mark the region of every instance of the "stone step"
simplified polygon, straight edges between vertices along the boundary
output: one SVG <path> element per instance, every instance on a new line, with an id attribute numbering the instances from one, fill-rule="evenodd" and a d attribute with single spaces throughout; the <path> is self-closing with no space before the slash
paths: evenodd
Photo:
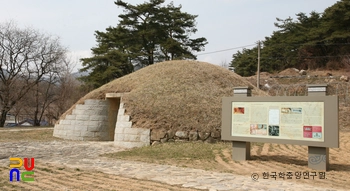
<path id="1" fill-rule="evenodd" d="M 75 107 L 76 110 L 97 110 L 95 111 L 99 110 L 103 111 L 107 109 L 105 109 L 106 107 L 106 105 L 85 105 L 77 104 Z"/>
<path id="2" fill-rule="evenodd" d="M 120 122 L 129 122 L 130 120 L 130 116 L 128 115 L 121 115 L 117 117 L 117 121 Z"/>
<path id="3" fill-rule="evenodd" d="M 131 128 L 132 126 L 132 122 L 121 122 L 117 121 L 116 124 L 116 129 L 119 128 Z"/>
<path id="4" fill-rule="evenodd" d="M 118 112 L 118 116 L 123 116 L 125 113 L 125 109 L 121 108 L 123 109 L 119 108 Z"/>
<path id="5" fill-rule="evenodd" d="M 96 109 L 81 109 L 81 108 L 79 109 L 75 108 L 74 110 L 73 108 L 72 114 L 75 115 L 96 115 L 107 116 L 108 114 L 108 110 L 104 109 L 94 108 Z"/>
<path id="6" fill-rule="evenodd" d="M 84 101 L 84 105 L 91 105 L 100 106 L 104 106 L 108 105 L 108 102 L 105 100 L 88 99 Z"/>

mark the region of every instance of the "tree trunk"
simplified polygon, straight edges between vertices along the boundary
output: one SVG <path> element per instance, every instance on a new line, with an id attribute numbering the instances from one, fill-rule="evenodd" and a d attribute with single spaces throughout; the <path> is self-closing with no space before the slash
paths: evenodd
<path id="1" fill-rule="evenodd" d="M 6 118 L 8 111 L 2 110 L 0 120 L 0 127 L 4 127 L 4 126 L 6 119 Z"/>

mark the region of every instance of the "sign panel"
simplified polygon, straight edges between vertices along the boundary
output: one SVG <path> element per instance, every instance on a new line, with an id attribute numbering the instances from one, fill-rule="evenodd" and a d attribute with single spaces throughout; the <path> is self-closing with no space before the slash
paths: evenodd
<path id="1" fill-rule="evenodd" d="M 222 127 L 221 134 L 222 140 L 227 140 L 249 142 L 263 142 L 289 144 L 295 144 L 319 147 L 339 147 L 338 108 L 338 96 L 294 96 L 292 97 L 229 97 L 223 98 L 222 117 Z"/>
<path id="2" fill-rule="evenodd" d="M 324 136 L 322 136 L 322 132 L 324 132 L 324 102 L 243 102 L 232 102 L 233 111 L 232 112 L 232 136 L 269 138 L 279 139 L 302 140 L 324 142 Z"/>

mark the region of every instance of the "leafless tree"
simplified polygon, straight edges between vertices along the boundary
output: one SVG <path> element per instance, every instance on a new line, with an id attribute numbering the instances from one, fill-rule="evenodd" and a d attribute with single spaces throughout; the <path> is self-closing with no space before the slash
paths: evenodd
<path id="1" fill-rule="evenodd" d="M 46 117 L 49 119 L 50 123 L 51 123 L 59 119 L 59 117 L 86 93 L 88 93 L 79 88 L 81 87 L 81 83 L 73 76 L 73 71 L 74 64 L 70 61 L 68 60 L 64 62 L 64 66 L 60 73 L 59 72 L 58 84 L 54 90 L 55 94 L 59 95 L 53 104 L 51 104 L 46 113 Z"/>
<path id="2" fill-rule="evenodd" d="M 10 22 L 8 23 L 0 23 L 0 114 L 0 127 L 3 127 L 5 122 L 7 113 L 28 93 L 28 91 L 34 87 L 46 77 L 53 73 L 56 73 L 60 71 L 67 50 L 61 46 L 59 39 L 54 37 L 45 35 L 33 29 L 28 28 L 22 29 L 18 28 L 16 24 Z"/>

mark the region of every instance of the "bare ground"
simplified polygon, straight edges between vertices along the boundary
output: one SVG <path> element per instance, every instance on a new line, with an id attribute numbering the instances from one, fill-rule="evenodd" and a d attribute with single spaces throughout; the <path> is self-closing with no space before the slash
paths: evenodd
<path id="1" fill-rule="evenodd" d="M 9 182 L 8 176 L 10 168 L 8 167 L 0 167 L 0 189 L 4 191 L 7 190 L 68 190 L 72 191 L 85 190 L 131 191 L 131 190 L 136 191 L 150 190 L 159 191 L 191 191 L 196 189 L 185 188 L 174 185 L 170 185 L 144 180 L 130 178 L 99 172 L 77 168 L 68 168 L 65 166 L 61 166 L 50 164 L 39 163 L 34 167 L 35 182 Z"/>

